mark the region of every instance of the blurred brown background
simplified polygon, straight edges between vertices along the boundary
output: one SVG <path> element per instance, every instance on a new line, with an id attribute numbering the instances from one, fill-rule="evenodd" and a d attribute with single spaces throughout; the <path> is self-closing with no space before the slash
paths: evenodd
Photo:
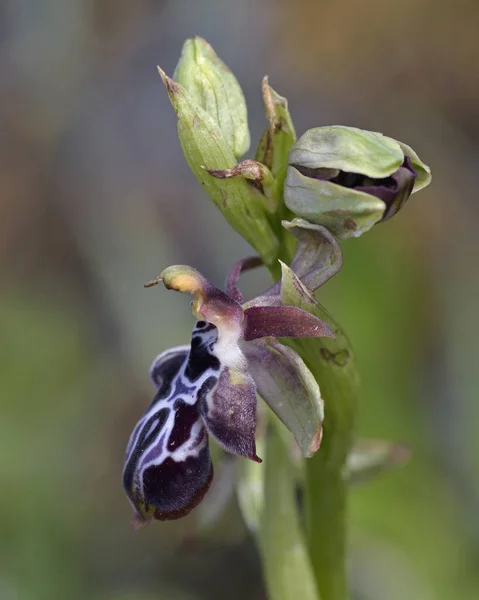
<path id="1" fill-rule="evenodd" d="M 130 430 L 153 394 L 146 373 L 153 357 L 168 346 L 187 342 L 192 322 L 188 299 L 157 289 L 145 291 L 141 285 L 171 263 L 191 263 L 219 285 L 230 263 L 251 251 L 227 226 L 189 172 L 177 141 L 175 117 L 155 69 L 158 63 L 171 75 L 185 38 L 196 34 L 205 37 L 238 76 L 249 103 L 252 138 L 257 141 L 264 125 L 259 81 L 266 72 L 275 90 L 288 97 L 298 132 L 324 123 L 353 125 L 383 132 L 411 144 L 433 170 L 433 186 L 411 199 L 401 215 L 362 238 L 344 244 L 345 266 L 320 297 L 344 325 L 356 349 L 363 379 L 359 435 L 406 441 L 413 449 L 411 464 L 351 493 L 351 574 L 355 600 L 470 600 L 479 598 L 479 422 L 477 350 L 479 315 L 477 166 L 479 158 L 479 5 L 476 0 L 366 0 L 257 0 L 4 0 L 0 5 L 0 396 L 0 599 L 5 600 L 228 600 L 264 598 L 256 549 L 243 526 L 234 500 L 221 510 L 223 489 L 218 485 L 210 502 L 192 518 L 134 532 L 128 523 L 132 512 L 120 486 L 123 454 Z M 245 291 L 257 291 L 268 282 L 265 274 L 245 279 Z"/>

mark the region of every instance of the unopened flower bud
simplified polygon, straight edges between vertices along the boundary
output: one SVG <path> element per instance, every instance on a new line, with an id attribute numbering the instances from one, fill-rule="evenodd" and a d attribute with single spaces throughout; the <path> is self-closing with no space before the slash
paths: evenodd
<path id="1" fill-rule="evenodd" d="M 430 183 L 430 170 L 410 147 L 382 134 L 343 126 L 330 126 L 308 130 L 290 150 L 288 172 L 285 184 L 285 204 L 297 215 L 324 226 L 339 238 L 358 237 L 377 223 L 388 219 L 398 212 L 411 194 Z"/>
<path id="2" fill-rule="evenodd" d="M 186 159 L 192 171 L 215 204 L 223 214 L 231 226 L 254 247 L 267 266 L 275 262 L 278 252 L 278 242 L 267 216 L 264 202 L 258 200 L 256 196 L 260 192 L 248 182 L 246 176 L 219 177 L 219 173 L 229 173 L 237 167 L 237 161 L 218 124 L 192 97 L 186 89 L 159 69 L 159 71 L 177 116 L 178 132 L 181 145 Z"/>
<path id="3" fill-rule="evenodd" d="M 173 79 L 182 85 L 189 93 L 193 101 L 207 112 L 213 119 L 221 130 L 235 157 L 239 158 L 248 151 L 250 143 L 250 135 L 248 127 L 246 102 L 240 86 L 234 75 L 230 70 L 221 60 L 210 45 L 200 37 L 195 37 L 185 41 Z"/>

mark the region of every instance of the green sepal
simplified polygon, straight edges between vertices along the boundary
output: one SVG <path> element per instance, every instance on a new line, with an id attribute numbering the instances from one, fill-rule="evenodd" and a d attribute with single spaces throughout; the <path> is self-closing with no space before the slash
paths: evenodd
<path id="1" fill-rule="evenodd" d="M 270 408 L 293 435 L 304 457 L 311 457 L 319 448 L 322 436 L 322 424 L 324 416 L 324 407 L 318 384 L 300 356 L 291 348 L 280 343 L 277 339 L 271 337 L 244 344 L 243 349 L 249 364 L 249 371 L 253 376 L 259 393 Z"/>
<path id="2" fill-rule="evenodd" d="M 324 226 L 332 233 L 341 239 L 352 237 L 358 237 L 370 229 L 383 218 L 387 205 L 381 200 L 367 193 L 338 185 L 329 181 L 317 179 L 304 175 L 293 166 L 289 166 L 284 191 L 285 204 L 295 215 Z"/>
<path id="3" fill-rule="evenodd" d="M 314 128 L 306 131 L 298 140 L 289 154 L 289 164 L 315 169 L 337 169 L 344 172 L 361 174 L 376 179 L 388 177 L 400 167 L 404 159 L 404 155 L 400 144 L 396 141 L 379 133 L 346 126 L 329 126 Z"/>

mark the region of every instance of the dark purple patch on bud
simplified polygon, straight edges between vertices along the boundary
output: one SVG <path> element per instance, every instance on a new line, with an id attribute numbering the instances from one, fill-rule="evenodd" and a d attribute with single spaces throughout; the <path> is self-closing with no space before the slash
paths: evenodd
<path id="1" fill-rule="evenodd" d="M 337 169 L 304 167 L 297 164 L 292 165 L 304 176 L 320 180 L 328 181 L 346 188 L 357 190 L 371 195 L 383 201 L 386 205 L 386 210 L 382 219 L 383 222 L 396 214 L 405 203 L 413 191 L 414 184 L 417 174 L 412 165 L 410 158 L 406 156 L 401 166 L 391 176 L 375 179 L 362 174 L 345 172 Z"/>
<path id="2" fill-rule="evenodd" d="M 298 338 L 321 337 L 335 337 L 333 332 L 327 324 L 308 312 L 293 306 L 253 306 L 244 311 L 245 318 L 243 328 L 245 342 L 261 338 L 268 337 L 287 337 Z"/>

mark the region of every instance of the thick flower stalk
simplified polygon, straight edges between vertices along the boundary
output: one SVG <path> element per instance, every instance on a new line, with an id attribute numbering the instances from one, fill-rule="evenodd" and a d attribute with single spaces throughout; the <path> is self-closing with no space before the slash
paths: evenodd
<path id="1" fill-rule="evenodd" d="M 242 457 L 236 486 L 239 504 L 247 525 L 256 537 L 270 600 L 348 600 L 349 589 L 345 566 L 347 550 L 347 494 L 350 486 L 402 462 L 408 454 L 402 446 L 378 441 L 355 444 L 355 422 L 358 404 L 359 378 L 350 341 L 331 315 L 316 301 L 315 292 L 343 266 L 339 239 L 359 236 L 398 213 L 411 195 L 430 184 L 430 170 L 408 145 L 378 133 L 342 126 L 315 127 L 297 139 L 286 99 L 273 91 L 266 76 L 261 87 L 268 122 L 252 159 L 237 160 L 248 151 L 250 140 L 245 99 L 236 78 L 205 41 L 195 37 L 186 42 L 173 79 L 158 69 L 177 117 L 179 138 L 189 167 L 232 228 L 252 245 L 258 256 L 239 261 L 231 269 L 223 292 L 192 267 L 170 266 L 146 287 L 162 282 L 168 289 L 192 294 L 195 322 L 190 344 L 164 351 L 154 361 L 149 374 L 155 388 L 155 397 L 134 429 L 127 448 L 123 482 L 138 527 L 157 520 L 177 519 L 190 513 L 203 499 L 214 476 L 208 443 L 213 440 L 227 452 Z M 273 277 L 273 284 L 263 294 L 244 302 L 237 285 L 243 270 L 264 265 Z M 258 411 L 262 417 L 261 432 L 256 429 Z M 264 411 L 257 399 L 263 399 L 270 410 Z"/>

